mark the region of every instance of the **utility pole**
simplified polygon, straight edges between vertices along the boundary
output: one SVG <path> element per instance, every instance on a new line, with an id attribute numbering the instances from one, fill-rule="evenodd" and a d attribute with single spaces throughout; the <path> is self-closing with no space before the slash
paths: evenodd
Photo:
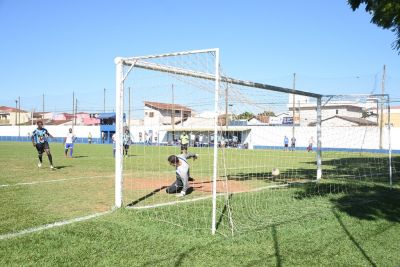
<path id="1" fill-rule="evenodd" d="M 105 114 L 106 108 L 106 88 L 104 88 L 103 97 L 103 111 Z"/>
<path id="2" fill-rule="evenodd" d="M 300 100 L 298 100 L 298 115 L 299 127 L 301 124 L 301 111 L 300 104 Z"/>
<path id="3" fill-rule="evenodd" d="M 181 117 L 180 115 L 181 119 L 181 125 L 183 128 L 183 110 L 181 107 L 180 113 Z"/>
<path id="4" fill-rule="evenodd" d="M 20 116 L 21 104 L 20 97 L 18 97 L 18 136 L 20 136 L 20 123 L 21 125 Z"/>
<path id="5" fill-rule="evenodd" d="M 295 136 L 295 92 L 294 94 L 296 87 L 296 73 L 293 73 L 293 85 L 292 102 L 292 137 L 294 140 Z"/>
<path id="6" fill-rule="evenodd" d="M 18 100 L 15 100 L 15 126 L 17 126 L 18 122 L 17 123 L 18 114 L 17 116 L 18 108 Z"/>
<path id="7" fill-rule="evenodd" d="M 225 94 L 225 117 L 226 131 L 228 131 L 228 126 L 229 122 L 228 115 L 228 103 L 229 105 L 228 100 L 228 83 L 226 83 Z"/>
<path id="8" fill-rule="evenodd" d="M 381 87 L 381 93 L 380 102 L 381 100 L 380 107 L 380 119 L 379 138 L 379 149 L 381 149 L 383 148 L 382 143 L 382 136 L 384 119 L 383 116 L 383 106 L 385 86 L 386 67 L 386 65 L 384 65 L 383 68 L 382 80 Z"/>
<path id="9" fill-rule="evenodd" d="M 42 120 L 44 120 L 45 106 L 45 96 L 43 92 L 42 99 Z"/>
<path id="10" fill-rule="evenodd" d="M 72 108 L 72 110 L 73 120 L 75 117 L 75 95 L 73 90 Z M 72 126 L 74 126 L 74 122 L 72 120 Z"/>
<path id="11" fill-rule="evenodd" d="M 174 128 L 175 124 L 175 114 L 174 97 L 174 84 L 172 84 L 171 88 L 172 94 L 172 98 L 171 113 L 171 117 L 172 133 L 172 140 L 174 143 L 175 137 L 175 126 Z"/>
<path id="12" fill-rule="evenodd" d="M 129 108 L 128 115 L 128 128 L 130 132 L 131 113 L 131 87 L 128 87 L 128 110 Z"/>
<path id="13" fill-rule="evenodd" d="M 78 99 L 76 97 L 75 102 L 75 112 L 74 121 L 74 125 L 76 125 L 77 110 L 78 103 Z"/>

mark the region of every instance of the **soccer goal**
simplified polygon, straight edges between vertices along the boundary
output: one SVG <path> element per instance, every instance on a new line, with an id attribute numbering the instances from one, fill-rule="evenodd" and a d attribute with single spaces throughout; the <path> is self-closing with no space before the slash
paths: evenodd
<path id="1" fill-rule="evenodd" d="M 116 58 L 115 206 L 132 208 L 150 219 L 169 223 L 173 226 L 222 233 L 240 232 L 277 224 L 289 220 L 298 220 L 306 216 L 317 216 L 322 208 L 329 208 L 332 203 L 324 197 L 329 194 L 339 197 L 364 182 L 374 182 L 379 175 L 381 182 L 388 177 L 390 170 L 390 124 L 379 127 L 368 123 L 372 118 L 372 112 L 367 104 L 373 97 L 358 98 L 358 108 L 339 101 L 339 96 L 328 97 L 304 91 L 237 79 L 224 74 L 220 64 L 218 48 L 129 58 Z M 352 164 L 365 161 L 364 155 L 380 169 L 366 169 Z M 381 131 L 382 147 L 375 150 L 377 132 Z M 183 180 L 180 167 L 188 165 L 191 169 Z M 171 156 L 179 157 L 179 161 L 170 163 Z M 378 103 L 386 103 L 383 96 L 378 97 Z M 345 114 L 331 114 L 337 109 Z M 382 108 L 388 110 L 388 105 L 383 104 Z M 181 182 L 187 178 L 188 184 Z"/>

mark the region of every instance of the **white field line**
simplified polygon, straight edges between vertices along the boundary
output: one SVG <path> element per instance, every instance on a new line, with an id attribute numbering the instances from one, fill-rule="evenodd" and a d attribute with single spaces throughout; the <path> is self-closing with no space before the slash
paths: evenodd
<path id="1" fill-rule="evenodd" d="M 70 178 L 47 180 L 40 181 L 24 182 L 13 184 L 0 184 L 0 188 L 10 187 L 19 186 L 30 185 L 34 185 L 44 183 L 52 183 L 68 181 L 73 180 L 85 179 L 104 178 L 110 178 L 115 176 L 111 175 L 109 176 L 96 176 L 82 177 Z"/>
<path id="2" fill-rule="evenodd" d="M 125 207 L 128 209 L 134 209 L 138 210 L 145 209 L 157 208 L 159 207 L 175 205 L 185 203 L 193 202 L 207 199 L 212 198 L 212 194 L 208 196 L 202 197 L 178 201 L 180 200 L 151 205 L 141 206 L 135 207 L 137 206 L 129 207 Z M 259 188 L 251 189 L 252 190 L 233 192 L 229 194 L 238 194 L 254 192 L 270 189 L 281 188 L 287 187 L 291 184 L 284 184 L 280 185 L 272 185 Z M 217 194 L 217 197 L 225 195 L 223 194 L 225 193 L 221 193 Z"/>
<path id="3" fill-rule="evenodd" d="M 53 223 L 40 226 L 26 229 L 18 232 L 16 232 L 0 235 L 0 240 L 4 240 L 17 237 L 28 234 L 33 233 L 44 230 L 62 226 L 78 222 L 86 221 L 87 220 L 102 216 L 110 213 L 114 211 L 115 210 L 109 210 L 107 211 L 93 214 L 86 216 L 76 218 L 68 220 Z"/>
<path id="4" fill-rule="evenodd" d="M 175 205 L 177 204 L 193 202 L 207 199 L 212 198 L 212 194 L 208 196 L 200 197 L 196 198 L 183 200 L 179 201 L 174 201 L 170 202 L 162 203 L 151 205 L 142 206 L 134 207 L 136 206 L 130 207 L 125 207 L 128 209 L 139 209 L 137 210 L 144 209 L 148 209 L 160 207 L 167 206 Z M 218 194 L 217 196 L 221 195 L 222 194 Z"/>

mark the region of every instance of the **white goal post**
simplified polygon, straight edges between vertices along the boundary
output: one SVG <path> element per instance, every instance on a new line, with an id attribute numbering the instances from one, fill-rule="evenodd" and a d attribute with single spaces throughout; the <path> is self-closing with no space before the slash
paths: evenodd
<path id="1" fill-rule="evenodd" d="M 146 56 L 124 58 L 120 57 L 115 57 L 116 71 L 116 122 L 115 145 L 115 207 L 119 208 L 123 206 L 123 142 L 124 120 L 124 83 L 130 72 L 136 68 L 139 68 L 153 71 L 170 73 L 176 75 L 188 76 L 205 80 L 214 81 L 214 127 L 213 131 L 214 139 L 213 145 L 212 190 L 212 227 L 211 225 L 212 234 L 215 234 L 216 230 L 217 220 L 216 216 L 218 163 L 218 132 L 219 109 L 220 83 L 224 83 L 276 92 L 280 93 L 300 95 L 317 99 L 317 117 L 316 121 L 317 131 L 317 151 L 316 155 L 317 169 L 316 175 L 317 179 L 321 179 L 322 175 L 321 144 L 321 101 L 322 95 L 308 92 L 248 81 L 241 80 L 222 75 L 220 69 L 219 48 L 211 49 L 197 50 Z M 154 59 L 201 54 L 204 53 L 211 53 L 214 57 L 214 74 L 206 73 L 200 71 L 162 64 L 148 61 Z M 124 67 L 128 67 L 128 71 L 124 71 Z"/>

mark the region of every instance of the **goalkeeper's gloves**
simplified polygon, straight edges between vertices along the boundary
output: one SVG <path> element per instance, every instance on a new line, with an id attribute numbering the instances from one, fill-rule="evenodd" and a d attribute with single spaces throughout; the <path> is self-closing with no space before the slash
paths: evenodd
<path id="1" fill-rule="evenodd" d="M 177 193 L 177 197 L 183 197 L 187 194 L 183 191 L 181 191 L 178 195 Z"/>

